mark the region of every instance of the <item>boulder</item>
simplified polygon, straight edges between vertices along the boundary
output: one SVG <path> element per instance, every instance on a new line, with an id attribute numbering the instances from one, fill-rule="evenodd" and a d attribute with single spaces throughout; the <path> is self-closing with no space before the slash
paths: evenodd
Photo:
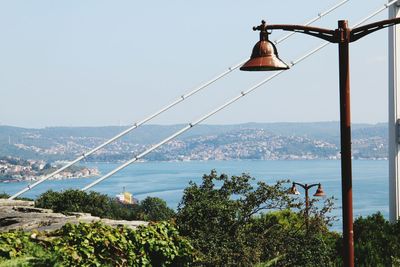
<path id="1" fill-rule="evenodd" d="M 67 223 L 75 223 L 84 222 L 88 223 L 96 221 L 100 221 L 111 226 L 124 225 L 131 228 L 136 228 L 140 225 L 147 225 L 147 222 L 143 221 L 133 221 L 119 220 L 103 219 L 87 213 L 79 213 L 77 212 L 65 214 L 59 213 L 55 213 L 49 209 L 34 208 L 34 201 L 9 200 L 5 199 L 0 199 L 0 233 L 14 229 L 21 229 L 25 231 L 37 230 L 42 231 L 52 231 L 60 228 Z"/>

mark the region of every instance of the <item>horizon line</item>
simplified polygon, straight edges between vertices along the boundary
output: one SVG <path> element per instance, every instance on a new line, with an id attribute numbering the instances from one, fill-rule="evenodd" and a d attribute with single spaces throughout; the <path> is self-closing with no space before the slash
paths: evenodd
<path id="1" fill-rule="evenodd" d="M 250 124 L 311 124 L 334 123 L 341 123 L 338 121 L 309 121 L 311 122 L 303 121 L 300 122 L 296 121 L 278 121 L 274 122 L 247 122 L 229 123 L 225 124 L 217 123 L 201 124 L 198 126 L 230 126 Z M 0 123 L 0 127 L 24 128 L 27 129 L 35 129 L 58 128 L 91 128 L 114 127 L 129 127 L 134 124 L 118 125 L 64 125 L 44 126 L 36 127 L 23 126 L 3 124 Z M 173 126 L 184 125 L 189 124 L 185 122 L 183 123 L 173 123 L 169 124 L 165 123 L 157 123 L 159 124 L 153 123 L 145 124 L 142 126 L 166 126 L 164 127 Z M 362 124 L 371 125 L 386 124 L 389 122 L 352 122 L 352 125 L 358 125 Z"/>

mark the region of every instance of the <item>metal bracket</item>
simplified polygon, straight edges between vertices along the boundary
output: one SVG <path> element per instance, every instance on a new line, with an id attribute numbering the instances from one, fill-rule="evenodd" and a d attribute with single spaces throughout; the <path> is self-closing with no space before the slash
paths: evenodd
<path id="1" fill-rule="evenodd" d="M 350 42 L 353 42 L 369 34 L 381 29 L 400 24 L 400 18 L 394 18 L 392 19 L 384 20 L 358 27 L 351 30 Z"/>
<path id="2" fill-rule="evenodd" d="M 398 119 L 396 125 L 396 135 L 397 143 L 400 144 L 400 119 Z"/>

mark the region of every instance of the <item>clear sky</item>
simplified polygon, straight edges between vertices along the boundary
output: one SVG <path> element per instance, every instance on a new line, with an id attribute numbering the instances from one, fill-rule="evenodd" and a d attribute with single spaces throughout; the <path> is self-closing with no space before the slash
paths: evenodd
<path id="1" fill-rule="evenodd" d="M 131 125 L 156 111 L 195 87 L 250 56 L 251 50 L 259 35 L 250 29 L 263 19 L 272 24 L 302 24 L 340 1 L 333 0 L 284 1 L 280 0 L 262 1 L 251 0 L 247 1 L 190 1 L 178 0 L 164 1 L 96 0 L 40 1 L 0 0 L 0 124 L 27 127 Z M 335 121 L 339 120 L 338 97 L 338 71 L 337 46 L 332 44 L 313 56 L 206 121 L 210 124 L 227 124 L 249 122 L 276 122 Z M 374 123 L 387 121 L 387 30 L 382 30 L 351 44 L 352 121 Z M 272 73 L 253 73 L 236 71 L 223 79 L 151 122 L 159 124 L 190 123 Z M 339 19 L 348 19 L 350 26 L 386 4 L 385 0 L 351 1 L 312 25 L 335 29 Z M 278 46 L 280 57 L 288 63 L 322 43 L 320 39 L 298 34 Z M 274 41 L 287 33 L 281 31 L 274 31 L 271 36 Z M 386 10 L 368 22 L 388 18 Z"/>

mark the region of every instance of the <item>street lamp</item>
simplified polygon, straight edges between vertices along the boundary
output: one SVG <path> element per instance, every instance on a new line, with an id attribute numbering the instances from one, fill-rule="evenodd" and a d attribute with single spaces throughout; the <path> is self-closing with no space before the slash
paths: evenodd
<path id="1" fill-rule="evenodd" d="M 333 30 L 299 25 L 266 25 L 264 20 L 259 27 L 253 27 L 253 31 L 260 30 L 260 41 L 255 45 L 251 58 L 241 68 L 241 70 L 248 71 L 262 71 L 279 70 L 288 69 L 282 67 L 283 62 L 279 58 L 276 48 L 268 39 L 268 30 L 273 30 L 277 29 L 301 33 L 320 38 L 332 43 L 338 43 L 339 51 L 339 81 L 340 103 L 340 119 L 341 161 L 342 206 L 343 226 L 343 260 L 344 266 L 354 266 L 353 219 L 352 194 L 352 171 L 351 148 L 351 131 L 350 108 L 350 86 L 349 63 L 349 43 L 353 42 L 375 31 L 400 23 L 400 18 L 394 18 L 373 23 L 352 29 L 348 27 L 347 19 L 338 21 L 338 28 Z M 260 60 L 264 57 L 268 57 L 268 60 Z M 261 45 L 256 45 L 264 42 L 268 44 Z"/>
<path id="2" fill-rule="evenodd" d="M 300 192 L 297 190 L 296 185 L 300 186 L 301 187 L 305 190 L 305 212 L 306 228 L 308 232 L 309 226 L 309 199 L 308 190 L 313 187 L 318 186 L 316 193 L 312 196 L 320 197 L 325 196 L 325 194 L 320 183 L 316 184 L 310 184 L 312 185 L 298 183 L 293 181 L 292 186 L 289 191 L 290 194 L 300 195 Z"/>

